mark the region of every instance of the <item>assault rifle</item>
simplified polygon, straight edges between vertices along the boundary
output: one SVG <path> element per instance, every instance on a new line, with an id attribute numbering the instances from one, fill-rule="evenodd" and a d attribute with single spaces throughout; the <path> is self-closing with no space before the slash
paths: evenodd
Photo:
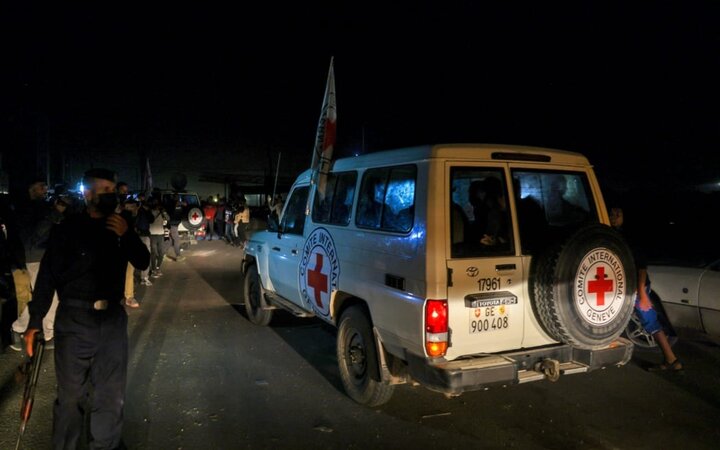
<path id="1" fill-rule="evenodd" d="M 24 371 L 27 377 L 25 384 L 23 399 L 20 412 L 21 420 L 19 435 L 15 449 L 20 450 L 22 438 L 31 414 L 35 395 L 43 356 L 45 347 L 45 340 L 39 333 L 35 338 L 33 354 L 29 362 L 24 363 L 23 367 L 20 372 Z"/>

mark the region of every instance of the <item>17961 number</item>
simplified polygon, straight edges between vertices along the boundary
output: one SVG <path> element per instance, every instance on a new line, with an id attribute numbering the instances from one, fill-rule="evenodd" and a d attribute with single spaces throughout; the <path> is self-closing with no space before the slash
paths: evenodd
<path id="1" fill-rule="evenodd" d="M 495 291 L 501 289 L 501 281 L 500 277 L 490 277 L 486 278 L 482 278 L 478 279 L 479 290 L 482 292 L 485 291 Z"/>

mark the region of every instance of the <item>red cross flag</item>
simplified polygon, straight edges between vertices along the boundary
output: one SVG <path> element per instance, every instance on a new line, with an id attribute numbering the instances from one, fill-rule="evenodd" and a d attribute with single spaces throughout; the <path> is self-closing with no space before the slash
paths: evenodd
<path id="1" fill-rule="evenodd" d="M 331 58 L 327 81 L 321 113 L 318 125 L 311 167 L 313 171 L 312 177 L 313 183 L 317 184 L 317 189 L 321 199 L 325 197 L 325 188 L 327 175 L 331 169 L 332 157 L 336 136 L 336 122 L 337 118 L 335 85 L 333 63 L 333 58 Z"/>

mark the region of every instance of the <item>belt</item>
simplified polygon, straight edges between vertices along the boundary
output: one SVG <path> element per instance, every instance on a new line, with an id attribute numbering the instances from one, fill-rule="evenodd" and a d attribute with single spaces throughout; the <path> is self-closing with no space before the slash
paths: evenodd
<path id="1" fill-rule="evenodd" d="M 62 299 L 60 303 L 68 306 L 76 308 L 89 310 L 100 311 L 106 310 L 114 303 L 120 304 L 118 302 L 114 302 L 107 300 L 102 299 L 93 301 L 89 300 L 67 299 Z"/>

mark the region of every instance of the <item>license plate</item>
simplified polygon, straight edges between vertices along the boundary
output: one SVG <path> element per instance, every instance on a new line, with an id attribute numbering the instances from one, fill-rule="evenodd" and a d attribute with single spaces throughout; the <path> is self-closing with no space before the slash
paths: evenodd
<path id="1" fill-rule="evenodd" d="M 469 311 L 469 334 L 489 332 L 501 331 L 509 328 L 510 324 L 508 309 L 504 304 L 500 306 L 491 306 L 479 308 L 471 308 Z"/>

